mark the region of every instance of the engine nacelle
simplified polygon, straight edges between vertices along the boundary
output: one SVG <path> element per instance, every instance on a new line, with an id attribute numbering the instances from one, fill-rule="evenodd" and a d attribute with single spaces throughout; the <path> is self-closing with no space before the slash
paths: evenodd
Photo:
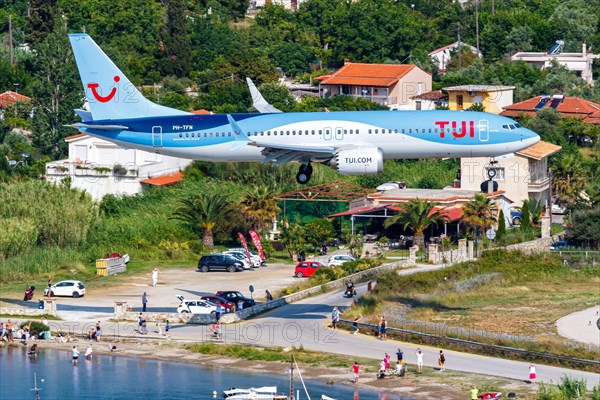
<path id="1" fill-rule="evenodd" d="M 331 161 L 330 165 L 338 170 L 341 175 L 357 175 L 378 174 L 383 171 L 383 155 L 381 149 L 374 147 L 367 147 L 365 148 L 361 148 L 342 150 L 337 153 Z"/>

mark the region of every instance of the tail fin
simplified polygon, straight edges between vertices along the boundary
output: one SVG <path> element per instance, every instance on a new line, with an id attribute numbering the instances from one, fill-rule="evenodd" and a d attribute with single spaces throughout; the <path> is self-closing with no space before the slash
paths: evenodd
<path id="1" fill-rule="evenodd" d="M 189 113 L 155 104 L 145 98 L 93 40 L 86 34 L 70 34 L 69 37 L 89 105 L 93 120 L 104 120 L 138 118 L 156 116 L 185 115 Z"/>

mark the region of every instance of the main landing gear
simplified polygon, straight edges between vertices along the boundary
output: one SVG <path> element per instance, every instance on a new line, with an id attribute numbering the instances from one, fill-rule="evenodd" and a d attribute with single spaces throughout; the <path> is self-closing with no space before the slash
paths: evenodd
<path id="1" fill-rule="evenodd" d="M 309 161 L 308 163 L 302 163 L 299 168 L 299 171 L 296 176 L 296 179 L 299 184 L 307 184 L 310 180 L 313 170 L 313 168 Z"/>

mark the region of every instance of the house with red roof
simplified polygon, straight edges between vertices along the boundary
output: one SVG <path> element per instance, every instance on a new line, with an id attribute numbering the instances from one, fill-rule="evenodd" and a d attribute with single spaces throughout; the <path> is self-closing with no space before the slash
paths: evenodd
<path id="1" fill-rule="evenodd" d="M 524 116 L 535 116 L 538 111 L 544 109 L 554 109 L 563 117 L 573 117 L 581 119 L 587 123 L 600 125 L 600 104 L 577 97 L 558 95 L 542 95 L 517 103 L 504 107 L 504 111 L 499 114 L 501 115 L 513 118 L 518 118 Z"/>
<path id="2" fill-rule="evenodd" d="M 66 179 L 70 180 L 70 186 L 87 192 L 96 200 L 101 200 L 106 194 L 131 195 L 141 192 L 146 186 L 167 186 L 183 181 L 182 171 L 190 164 L 191 160 L 167 156 L 151 152 L 121 147 L 111 142 L 84 134 L 77 134 L 64 138 L 69 147 L 67 159 L 55 161 L 46 164 L 45 180 L 55 183 L 59 183 Z"/>
<path id="3" fill-rule="evenodd" d="M 0 95 L 0 109 L 4 109 L 18 102 L 31 102 L 31 98 L 18 93 L 13 91 L 6 91 Z"/>
<path id="4" fill-rule="evenodd" d="M 430 74 L 413 64 L 375 64 L 346 62 L 343 67 L 333 73 L 319 77 L 320 83 L 320 93 L 326 98 L 338 95 L 347 95 L 357 98 L 366 98 L 379 104 L 385 105 L 392 109 L 410 109 L 413 96 L 419 95 L 432 90 L 432 78 Z"/>

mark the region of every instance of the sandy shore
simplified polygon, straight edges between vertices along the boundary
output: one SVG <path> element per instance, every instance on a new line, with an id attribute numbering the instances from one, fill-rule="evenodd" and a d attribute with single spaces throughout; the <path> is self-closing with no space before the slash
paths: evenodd
<path id="1" fill-rule="evenodd" d="M 405 377 L 387 377 L 383 379 L 376 379 L 376 371 L 372 368 L 362 369 L 358 385 L 360 387 L 385 393 L 393 393 L 419 400 L 431 399 L 460 400 L 468 398 L 468 392 L 475 382 L 479 388 L 495 388 L 505 392 L 516 392 L 521 399 L 531 398 L 536 389 L 523 382 L 451 371 L 441 372 L 426 368 L 422 375 L 416 373 L 415 366 L 411 365 Z M 122 341 L 93 343 L 95 356 L 121 356 L 192 363 L 202 365 L 219 366 L 261 373 L 281 375 L 285 364 L 281 362 L 259 361 L 229 358 L 218 355 L 208 355 L 191 352 L 183 344 L 172 341 L 149 341 L 143 343 Z M 351 381 L 350 365 L 352 364 L 349 359 L 348 368 L 308 366 L 300 365 L 302 376 L 307 379 L 329 383 L 335 385 L 356 386 Z M 70 351 L 74 343 L 84 350 L 88 342 L 83 339 L 72 343 L 40 342 L 40 348 Z M 23 344 L 15 343 L 10 346 L 25 348 Z M 116 346 L 116 351 L 110 351 L 109 346 Z M 8 346 L 6 342 L 0 342 L 0 347 Z"/>

